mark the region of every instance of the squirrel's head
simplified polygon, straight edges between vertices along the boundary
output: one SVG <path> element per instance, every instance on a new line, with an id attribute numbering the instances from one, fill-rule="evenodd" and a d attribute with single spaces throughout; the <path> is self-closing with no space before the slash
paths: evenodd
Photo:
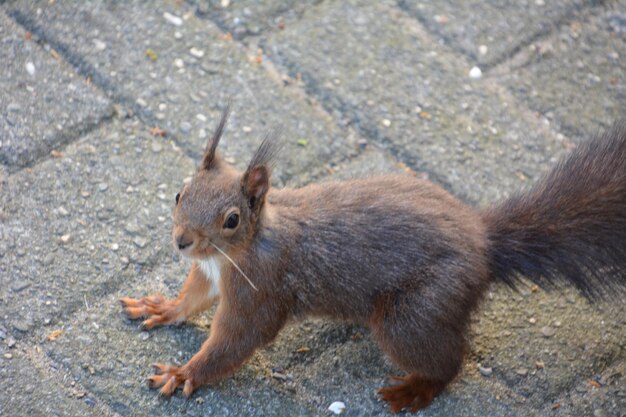
<path id="1" fill-rule="evenodd" d="M 228 119 L 229 107 L 227 107 L 215 132 L 205 148 L 201 163 L 195 175 L 187 182 L 176 196 L 173 214 L 173 239 L 175 247 L 185 255 L 197 259 L 205 259 L 222 250 L 228 253 L 239 249 L 254 236 L 267 194 L 270 187 L 270 162 L 277 149 L 267 136 L 261 144 L 244 173 L 238 171 L 222 160 L 216 152 L 216 149 Z"/>

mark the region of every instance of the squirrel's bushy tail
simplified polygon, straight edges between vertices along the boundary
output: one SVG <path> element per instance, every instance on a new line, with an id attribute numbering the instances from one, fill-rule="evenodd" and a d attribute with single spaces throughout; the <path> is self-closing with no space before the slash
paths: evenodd
<path id="1" fill-rule="evenodd" d="M 520 193 L 488 209 L 483 213 L 489 240 L 489 255 L 492 277 L 513 286 L 522 276 L 541 286 L 551 287 L 566 283 L 572 284 L 589 297 L 624 294 L 626 290 L 626 121 L 622 121 L 594 139 L 580 145 L 528 191 Z"/>

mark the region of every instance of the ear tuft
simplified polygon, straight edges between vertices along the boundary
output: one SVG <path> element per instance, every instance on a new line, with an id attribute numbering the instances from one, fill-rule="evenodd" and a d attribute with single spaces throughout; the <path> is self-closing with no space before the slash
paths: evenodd
<path id="1" fill-rule="evenodd" d="M 271 139 L 276 136 L 276 132 L 269 132 L 255 153 L 242 179 L 242 185 L 244 193 L 248 199 L 248 205 L 253 211 L 258 212 L 264 201 L 265 196 L 270 187 L 270 179 L 271 171 L 270 166 L 279 149 L 276 141 Z"/>
<path id="2" fill-rule="evenodd" d="M 206 145 L 201 164 L 201 169 L 210 169 L 213 162 L 215 158 L 216 149 L 218 145 L 224 130 L 230 114 L 231 108 L 231 103 L 229 102 L 226 106 L 224 110 L 220 121 L 214 133 Z"/>
<path id="3" fill-rule="evenodd" d="M 269 167 L 273 163 L 274 159 L 281 149 L 276 139 L 279 135 L 279 131 L 272 130 L 267 133 L 259 147 L 255 153 L 248 167 L 247 171 L 249 171 L 255 167 L 261 166 L 265 166 Z"/>

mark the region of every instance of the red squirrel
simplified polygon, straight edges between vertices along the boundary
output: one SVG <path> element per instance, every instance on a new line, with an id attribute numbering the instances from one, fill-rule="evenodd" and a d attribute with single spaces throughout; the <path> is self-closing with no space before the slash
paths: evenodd
<path id="1" fill-rule="evenodd" d="M 393 412 L 425 408 L 461 370 L 471 317 L 491 282 L 500 281 L 513 287 L 524 277 L 545 288 L 571 283 L 591 298 L 608 294 L 623 296 L 626 282 L 626 123 L 618 124 L 593 140 L 581 144 L 534 186 L 482 211 L 468 206 L 434 183 L 410 176 L 392 175 L 308 185 L 298 189 L 270 189 L 271 162 L 277 151 L 275 142 L 266 137 L 243 173 L 230 166 L 215 152 L 228 119 L 228 107 L 207 146 L 195 176 L 176 194 L 172 236 L 176 249 L 194 261 L 179 296 L 169 301 L 160 295 L 120 300 L 129 318 L 147 317 L 145 328 L 180 322 L 219 303 L 211 325 L 210 336 L 188 363 L 179 367 L 155 364 L 156 374 L 148 378 L 150 386 L 169 396 L 181 386 L 186 397 L 202 385 L 214 383 L 234 373 L 255 350 L 271 342 L 289 320 L 311 315 L 347 320 L 368 326 L 383 351 L 407 374 L 395 379 L 395 384 L 378 390 Z"/>

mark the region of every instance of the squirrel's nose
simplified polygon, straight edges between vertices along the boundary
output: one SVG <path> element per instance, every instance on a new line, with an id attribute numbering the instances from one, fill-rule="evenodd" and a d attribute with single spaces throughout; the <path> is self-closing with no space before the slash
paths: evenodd
<path id="1" fill-rule="evenodd" d="M 179 250 L 183 250 L 187 248 L 193 244 L 193 239 L 192 239 L 188 237 L 183 234 L 182 234 L 176 237 L 176 243 Z"/>

